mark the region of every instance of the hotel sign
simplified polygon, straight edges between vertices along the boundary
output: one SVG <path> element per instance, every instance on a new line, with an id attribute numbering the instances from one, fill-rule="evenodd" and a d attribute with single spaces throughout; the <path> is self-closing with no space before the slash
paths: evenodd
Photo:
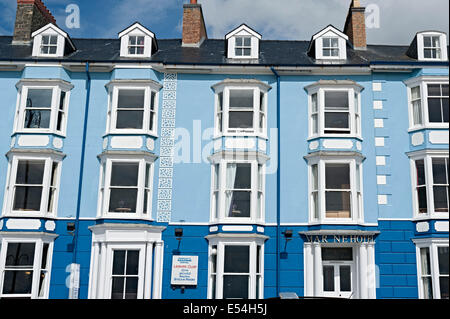
<path id="1" fill-rule="evenodd" d="M 171 285 L 175 285 L 186 286 L 188 285 L 193 286 L 197 285 L 198 269 L 198 256 L 182 256 L 176 255 L 178 256 L 173 256 L 172 266 Z"/>
<path id="2" fill-rule="evenodd" d="M 356 235 L 358 234 L 344 235 L 339 234 L 337 235 L 305 235 L 306 239 L 306 242 L 311 243 L 329 243 L 338 244 L 343 243 L 341 244 L 348 243 L 375 243 L 375 238 L 374 240 L 375 235 L 371 234 L 372 235 Z"/>

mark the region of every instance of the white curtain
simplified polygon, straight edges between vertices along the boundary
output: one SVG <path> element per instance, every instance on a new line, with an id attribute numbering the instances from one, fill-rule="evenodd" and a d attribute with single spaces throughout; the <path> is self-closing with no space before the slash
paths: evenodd
<path id="1" fill-rule="evenodd" d="M 226 206 L 227 217 L 231 217 L 232 207 L 231 208 L 233 193 L 234 192 L 230 190 L 234 189 L 234 187 L 236 176 L 237 168 L 237 164 L 229 164 L 227 165 L 226 176 L 226 204 L 225 208 Z"/>

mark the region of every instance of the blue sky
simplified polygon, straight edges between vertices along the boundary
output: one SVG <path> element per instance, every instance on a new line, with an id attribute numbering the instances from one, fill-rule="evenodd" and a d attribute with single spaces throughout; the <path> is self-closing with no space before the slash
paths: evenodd
<path id="1" fill-rule="evenodd" d="M 309 40 L 312 35 L 330 23 L 342 30 L 350 0 L 198 0 L 202 4 L 209 38 L 222 38 L 226 33 L 242 23 L 246 23 L 262 34 L 264 39 Z M 55 17 L 59 26 L 66 31 L 74 38 L 116 38 L 119 32 L 137 20 L 155 33 L 158 38 L 181 38 L 182 4 L 189 0 L 43 0 Z M 449 0 L 360 0 L 363 6 L 373 5 L 379 12 L 379 27 L 368 28 L 368 42 L 374 44 L 409 44 L 416 32 L 430 29 L 448 32 L 449 26 Z M 11 35 L 13 31 L 17 0 L 0 0 L 0 35 Z M 68 15 L 65 10 L 69 4 L 77 4 L 80 9 L 80 29 L 68 29 L 65 22 Z"/>

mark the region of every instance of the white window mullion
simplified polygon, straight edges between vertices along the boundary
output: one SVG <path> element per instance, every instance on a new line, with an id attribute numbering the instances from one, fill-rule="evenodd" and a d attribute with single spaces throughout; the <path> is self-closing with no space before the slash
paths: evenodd
<path id="1" fill-rule="evenodd" d="M 433 181 L 433 176 L 432 157 L 428 155 L 424 158 L 425 170 L 425 175 L 427 194 L 427 214 L 429 215 L 434 213 L 434 202 Z"/>

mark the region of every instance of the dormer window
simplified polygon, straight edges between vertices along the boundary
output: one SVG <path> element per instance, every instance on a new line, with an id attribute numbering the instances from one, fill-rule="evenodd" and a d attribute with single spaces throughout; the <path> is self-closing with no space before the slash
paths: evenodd
<path id="1" fill-rule="evenodd" d="M 41 49 L 41 54 L 44 55 L 56 54 L 57 50 L 57 44 L 58 36 L 56 35 L 44 35 L 42 36 Z"/>
<path id="2" fill-rule="evenodd" d="M 314 58 L 319 61 L 336 60 L 346 60 L 347 56 L 346 51 L 346 43 L 349 37 L 331 25 L 319 32 L 313 36 L 308 50 L 308 54 Z"/>
<path id="3" fill-rule="evenodd" d="M 119 37 L 121 40 L 121 48 L 120 55 L 121 57 L 138 58 L 150 58 L 153 53 L 157 51 L 157 47 L 155 35 L 150 31 L 137 22 L 123 31 L 119 33 Z"/>
<path id="4" fill-rule="evenodd" d="M 129 40 L 128 53 L 131 55 L 140 55 L 144 54 L 145 46 L 145 37 L 143 36 L 129 36 Z"/>
<path id="5" fill-rule="evenodd" d="M 235 40 L 235 54 L 236 56 L 249 57 L 251 56 L 251 37 L 236 37 Z"/>
<path id="6" fill-rule="evenodd" d="M 62 57 L 67 54 L 76 50 L 74 45 L 67 33 L 66 33 L 51 23 L 36 31 L 32 34 L 33 40 L 33 57 Z"/>
<path id="7" fill-rule="evenodd" d="M 261 35 L 244 24 L 227 34 L 226 37 L 228 50 L 227 51 L 227 57 L 230 59 L 257 59 L 259 56 L 259 42 L 262 38 Z"/>
<path id="8" fill-rule="evenodd" d="M 413 58 L 417 59 L 421 61 L 448 61 L 447 48 L 447 38 L 446 34 L 441 32 L 435 31 L 425 31 L 417 34 L 414 40 L 410 46 L 408 50 L 407 55 Z"/>
<path id="9" fill-rule="evenodd" d="M 323 56 L 326 57 L 339 57 L 339 38 L 335 37 L 326 37 L 322 39 L 323 47 Z"/>

